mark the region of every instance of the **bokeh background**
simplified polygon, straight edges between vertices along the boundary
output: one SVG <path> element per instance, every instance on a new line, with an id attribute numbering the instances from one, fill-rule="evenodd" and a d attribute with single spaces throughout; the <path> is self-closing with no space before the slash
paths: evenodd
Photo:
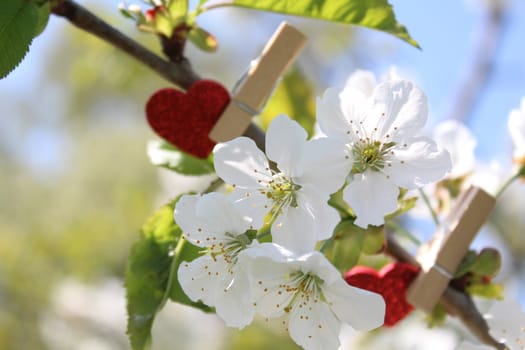
<path id="1" fill-rule="evenodd" d="M 108 350 L 129 348 L 124 330 L 126 321 L 123 279 L 128 251 L 146 217 L 170 198 L 186 190 L 204 188 L 211 178 L 184 178 L 151 165 L 146 154 L 146 142 L 156 138 L 145 122 L 144 105 L 152 92 L 169 84 L 124 54 L 70 25 L 64 19 L 52 17 L 44 33 L 36 38 L 27 57 L 15 71 L 0 82 L 0 349 Z M 457 0 L 391 1 L 399 19 L 423 48 L 418 50 L 395 38 L 375 31 L 289 17 L 285 18 L 310 36 L 310 42 L 295 68 L 295 88 L 307 91 L 301 102 L 282 89 L 270 102 L 265 118 L 280 112 L 314 114 L 314 97 L 330 86 L 341 86 L 355 69 L 370 69 L 381 77 L 395 64 L 398 74 L 416 81 L 429 96 L 431 126 L 449 117 L 464 121 L 479 139 L 476 153 L 482 167 L 491 168 L 498 177 L 509 173 L 511 166 L 511 144 L 507 131 L 507 116 L 525 94 L 525 3 L 521 1 Z M 284 17 L 237 9 L 216 9 L 199 18 L 200 25 L 218 37 L 220 48 L 216 54 L 203 53 L 188 45 L 187 53 L 196 71 L 231 88 Z M 258 322 L 240 332 L 227 329 L 217 317 L 169 303 L 154 326 L 153 349 L 197 350 L 202 349 L 298 349 L 277 326 Z M 504 268 L 499 280 L 507 285 L 507 295 L 524 300 L 525 213 L 523 184 L 518 183 L 501 199 L 488 227 L 476 241 L 475 246 L 496 245 L 504 255 Z M 453 349 L 466 333 L 454 320 L 439 329 L 427 330 L 421 314 L 415 313 L 395 329 L 362 334 L 344 330 L 342 349 Z M 153 36 L 139 33 L 132 23 L 117 13 L 117 1 L 88 0 L 80 2 L 116 27 L 158 53 L 158 43 Z M 422 237 L 432 233 L 421 230 Z"/>

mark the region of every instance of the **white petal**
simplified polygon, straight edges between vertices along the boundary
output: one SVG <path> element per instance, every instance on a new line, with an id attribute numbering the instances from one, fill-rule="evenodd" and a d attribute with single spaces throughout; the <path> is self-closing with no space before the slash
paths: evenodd
<path id="1" fill-rule="evenodd" d="M 242 252 L 239 256 L 239 260 L 244 259 L 247 264 L 253 264 L 255 260 L 260 258 L 269 259 L 277 263 L 282 263 L 290 260 L 294 258 L 295 254 L 283 247 L 273 243 L 258 243 L 257 241 L 253 241 L 251 246 L 247 249 Z M 261 276 L 265 273 L 264 267 L 262 270 L 257 270 L 258 266 L 255 266 L 256 270 L 252 271 L 256 273 Z M 273 276 L 274 272 L 269 272 Z"/>
<path id="2" fill-rule="evenodd" d="M 325 302 L 315 302 L 311 301 L 303 304 L 301 300 L 297 300 L 289 316 L 288 327 L 291 338 L 299 345 L 307 350 L 335 350 L 339 347 L 340 343 L 338 338 L 341 326 L 341 322 L 336 317 L 330 307 Z"/>
<path id="3" fill-rule="evenodd" d="M 451 168 L 451 161 L 449 153 L 445 150 L 438 149 L 436 143 L 432 140 L 426 137 L 416 137 L 406 140 L 407 147 L 396 147 L 394 150 L 393 160 L 391 166 L 385 167 L 384 172 L 389 175 L 392 181 L 401 188 L 411 189 L 425 185 L 442 179 Z"/>
<path id="4" fill-rule="evenodd" d="M 363 93 L 367 98 L 371 95 L 374 89 L 377 84 L 377 81 L 374 74 L 370 71 L 366 70 L 356 70 L 347 80 L 345 86 L 355 89 Z"/>
<path id="5" fill-rule="evenodd" d="M 365 122 L 366 129 L 370 132 L 377 127 L 377 135 L 373 138 L 384 140 L 399 141 L 406 137 L 412 136 L 423 128 L 427 120 L 428 111 L 427 100 L 424 93 L 410 82 L 405 80 L 385 82 L 377 86 L 371 97 L 373 104 Z M 388 139 L 385 135 L 389 135 Z"/>
<path id="6" fill-rule="evenodd" d="M 318 241 L 315 229 L 315 221 L 311 213 L 299 207 L 290 207 L 277 217 L 272 225 L 272 242 L 276 243 L 297 254 L 302 254 L 313 250 L 315 245 Z"/>
<path id="7" fill-rule="evenodd" d="M 378 294 L 354 287 L 349 285 L 341 278 L 333 283 L 324 287 L 323 290 L 327 299 L 332 304 L 332 309 L 340 320 L 346 322 L 355 329 L 361 331 L 366 331 L 374 329 L 383 325 L 384 321 L 386 304 L 382 296 Z"/>
<path id="8" fill-rule="evenodd" d="M 195 214 L 195 207 L 200 195 L 183 195 L 178 201 L 175 206 L 174 213 L 174 218 L 175 222 L 179 225 L 184 233 L 189 233 L 190 235 L 198 233 L 198 229 L 200 228 L 202 224 Z"/>
<path id="9" fill-rule="evenodd" d="M 382 173 L 368 170 L 364 173 L 355 175 L 343 192 L 343 198 L 349 204 L 356 215 L 355 224 L 366 229 L 368 225 L 382 225 L 384 222 L 384 216 L 389 213 L 395 211 L 397 207 L 397 199 L 399 191 L 398 187 L 385 177 Z"/>
<path id="10" fill-rule="evenodd" d="M 324 282 L 324 283 L 329 285 L 333 283 L 338 280 L 342 280 L 341 274 L 328 260 L 323 254 L 318 251 L 312 251 L 307 254 L 305 254 L 297 258 L 297 261 L 301 263 L 301 270 L 306 273 L 310 273 L 313 275 L 319 276 Z"/>
<path id="11" fill-rule="evenodd" d="M 213 245 L 228 238 L 225 233 L 242 234 L 252 226 L 250 218 L 244 216 L 224 194 L 216 193 L 211 193 L 203 196 L 195 195 L 185 195 L 176 203 L 174 216 L 176 221 L 181 228 L 188 240 L 194 244 L 201 247 L 208 247 Z"/>
<path id="12" fill-rule="evenodd" d="M 285 313 L 284 309 L 288 306 L 295 292 L 281 287 L 291 272 L 296 271 L 297 267 L 292 263 L 287 262 L 293 256 L 292 253 L 283 248 L 271 243 L 264 243 L 262 244 L 256 244 L 251 248 L 245 250 L 239 254 L 238 261 L 238 265 L 251 275 L 252 285 L 252 293 L 256 311 L 262 315 L 269 318 L 280 317 Z"/>
<path id="13" fill-rule="evenodd" d="M 197 206 L 202 197 L 199 195 L 185 195 L 180 198 L 175 207 L 174 214 L 175 221 L 181 228 L 186 237 L 191 243 L 200 247 L 208 247 L 221 241 L 225 236 L 225 231 L 218 230 L 212 221 L 210 226 L 207 216 L 203 218 L 196 215 L 196 210 Z"/>
<path id="14" fill-rule="evenodd" d="M 271 209 L 274 202 L 265 195 L 261 194 L 258 190 L 236 188 L 230 195 L 235 204 L 241 212 L 252 220 L 252 225 L 254 229 L 258 229 L 262 227 L 266 220 L 267 215 Z"/>
<path id="15" fill-rule="evenodd" d="M 434 133 L 434 139 L 439 146 L 447 150 L 451 156 L 452 168 L 447 177 L 454 178 L 461 177 L 473 171 L 474 166 L 476 162 L 474 152 L 477 142 L 474 136 L 465 125 L 455 120 L 448 120 L 436 126 Z"/>
<path id="16" fill-rule="evenodd" d="M 239 235 L 247 231 L 251 226 L 251 220 L 247 217 L 243 215 L 228 197 L 227 195 L 220 193 L 210 193 L 201 197 L 196 206 L 196 215 L 201 221 L 206 223 L 215 234 L 219 235 L 223 235 L 226 233 Z"/>
<path id="17" fill-rule="evenodd" d="M 250 287 L 250 282 L 249 278 L 243 270 L 236 269 L 233 281 L 229 284 L 222 284 L 217 291 L 215 305 L 217 315 L 223 319 L 228 327 L 242 328 L 252 322 L 255 311 L 252 302 L 252 297 Z M 228 282 L 226 279 L 224 282 Z"/>
<path id="18" fill-rule="evenodd" d="M 340 107 L 347 122 L 355 127 L 355 125 L 366 117 L 366 112 L 370 104 L 369 99 L 369 95 L 362 91 L 353 88 L 347 85 L 339 94 Z M 354 141 L 360 137 L 354 133 L 347 134 L 347 137 L 349 137 L 351 141 Z"/>
<path id="19" fill-rule="evenodd" d="M 272 225 L 272 241 L 300 255 L 312 251 L 317 242 L 331 237 L 336 226 L 340 220 L 340 216 L 338 212 L 327 204 L 329 196 L 318 192 L 317 189 L 310 185 L 305 185 L 297 194 L 298 207 L 290 207 L 286 209 L 277 217 Z"/>
<path id="20" fill-rule="evenodd" d="M 260 180 L 264 184 L 271 180 L 271 174 L 267 159 L 263 152 L 259 150 L 253 140 L 245 137 L 239 137 L 231 141 L 217 144 L 214 148 L 214 164 L 217 175 L 227 183 L 229 184 L 247 188 L 257 188 L 261 186 Z"/>
<path id="21" fill-rule="evenodd" d="M 336 226 L 341 219 L 337 210 L 328 205 L 329 196 L 323 193 L 321 193 L 315 188 L 311 186 L 304 186 L 301 192 L 298 196 L 298 201 L 299 207 L 303 208 L 303 210 L 309 213 L 314 220 L 313 228 L 317 238 L 317 241 L 323 240 L 331 237 Z"/>
<path id="22" fill-rule="evenodd" d="M 348 147 L 343 143 L 332 139 L 322 138 L 309 141 L 306 145 L 304 151 L 304 155 L 301 161 L 301 166 L 304 170 L 303 175 L 295 180 L 299 185 L 311 184 L 324 193 L 331 194 L 335 192 L 343 186 L 352 164 L 351 154 Z"/>
<path id="23" fill-rule="evenodd" d="M 366 97 L 358 91 L 350 88 L 344 89 L 341 93 L 341 99 L 339 89 L 331 88 L 326 90 L 322 98 L 317 98 L 317 120 L 323 133 L 330 137 L 336 138 L 344 142 L 350 142 L 354 141 L 355 137 L 351 127 L 350 121 L 358 122 L 362 117 L 364 105 L 366 102 Z"/>
<path id="24" fill-rule="evenodd" d="M 285 174 L 289 176 L 300 176 L 301 172 L 296 165 L 302 156 L 307 137 L 306 131 L 296 122 L 284 115 L 274 118 L 268 128 L 266 136 L 266 151 L 268 158 L 277 163 L 278 168 Z"/>
<path id="25" fill-rule="evenodd" d="M 230 282 L 233 277 L 227 270 L 228 265 L 225 260 L 221 257 L 214 260 L 211 256 L 206 255 L 189 262 L 182 262 L 179 267 L 178 272 L 178 280 L 184 292 L 191 300 L 196 301 L 200 300 L 210 306 L 215 306 L 216 298 L 216 293 L 221 287 L 225 283 L 224 280 Z"/>

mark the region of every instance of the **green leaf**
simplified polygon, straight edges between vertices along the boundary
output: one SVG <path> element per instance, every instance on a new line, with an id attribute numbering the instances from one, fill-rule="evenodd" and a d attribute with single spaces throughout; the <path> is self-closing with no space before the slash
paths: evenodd
<path id="1" fill-rule="evenodd" d="M 300 1 L 294 0 L 289 1 L 263 0 L 233 0 L 232 5 L 242 7 L 250 8 L 258 10 L 275 12 L 290 15 L 301 16 L 325 20 L 347 24 L 352 24 L 379 30 L 392 34 L 414 46 L 419 48 L 418 44 L 415 40 L 411 38 L 406 28 L 397 21 L 392 7 L 387 0 L 309 0 Z"/>
<path id="2" fill-rule="evenodd" d="M 175 26 L 171 18 L 167 17 L 170 16 L 164 12 L 160 11 L 155 16 L 152 22 L 154 27 L 157 32 L 162 34 L 169 38 L 172 36 L 173 32 Z"/>
<path id="3" fill-rule="evenodd" d="M 208 157 L 207 159 L 203 159 L 192 156 L 180 150 L 168 143 L 163 141 L 153 141 L 148 144 L 148 155 L 151 162 L 155 165 L 161 166 L 183 175 L 193 176 L 210 174 L 214 172 L 214 168 L 212 156 Z"/>
<path id="4" fill-rule="evenodd" d="M 194 25 L 188 33 L 188 39 L 195 45 L 202 50 L 208 52 L 215 52 L 218 48 L 218 42 L 216 38 L 210 33 L 199 27 Z"/>
<path id="5" fill-rule="evenodd" d="M 162 207 L 147 220 L 141 231 L 140 239 L 132 245 L 125 276 L 125 284 L 127 295 L 128 324 L 127 329 L 132 349 L 137 350 L 149 349 L 151 344 L 151 330 L 156 313 L 162 308 L 168 297 L 179 302 L 209 311 L 211 309 L 202 304 L 193 302 L 181 291 L 174 295 L 173 291 L 178 283 L 175 278 L 178 265 L 182 259 L 190 259 L 198 255 L 198 249 L 181 238 L 181 228 L 174 222 L 173 213 L 176 200 L 169 204 Z"/>
<path id="6" fill-rule="evenodd" d="M 163 299 L 167 285 L 172 259 L 169 253 L 173 248 L 181 234 L 180 229 L 173 223 L 173 205 L 171 204 L 163 207 L 149 218 L 142 229 L 140 239 L 132 246 L 125 277 L 125 283 L 127 295 L 128 326 L 127 331 L 129 335 L 132 349 L 136 350 L 149 349 L 151 341 L 151 328 L 156 314 Z"/>
<path id="7" fill-rule="evenodd" d="M 20 63 L 27 53 L 32 40 L 35 35 L 39 21 L 38 10 L 36 5 L 32 2 L 21 0 L 0 0 L 0 79 L 4 77 L 8 74 Z"/>
<path id="8" fill-rule="evenodd" d="M 184 17 L 187 15 L 188 9 L 188 0 L 171 0 L 168 6 L 168 11 L 171 17 L 174 18 Z"/>
<path id="9" fill-rule="evenodd" d="M 41 34 L 44 29 L 46 28 L 50 15 L 50 4 L 47 0 L 45 2 L 37 6 L 38 12 L 37 10 L 38 16 L 38 23 L 36 27 L 35 33 L 35 37 Z"/>
<path id="10" fill-rule="evenodd" d="M 274 93 L 260 117 L 263 127 L 265 130 L 273 118 L 280 114 L 286 114 L 299 123 L 307 132 L 309 136 L 313 136 L 315 120 L 315 94 L 311 85 L 302 71 L 299 68 L 295 67 L 288 71 Z"/>

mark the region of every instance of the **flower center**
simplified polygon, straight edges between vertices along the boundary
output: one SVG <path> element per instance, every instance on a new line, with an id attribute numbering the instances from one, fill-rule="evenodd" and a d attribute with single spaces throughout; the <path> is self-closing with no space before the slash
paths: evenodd
<path id="1" fill-rule="evenodd" d="M 226 242 L 222 242 L 217 245 L 211 246 L 210 250 L 213 257 L 222 256 L 227 263 L 232 266 L 236 264 L 239 253 L 248 247 L 248 246 L 253 240 L 257 234 L 257 230 L 248 230 L 242 234 L 234 234 L 227 232 L 225 235 L 229 238 Z"/>
<path id="2" fill-rule="evenodd" d="M 282 174 L 275 174 L 272 178 L 268 183 L 268 187 L 264 193 L 267 197 L 273 201 L 275 205 L 272 209 L 274 215 L 279 215 L 283 208 L 292 207 L 296 207 L 299 205 L 297 203 L 296 192 L 301 189 L 300 185 L 294 183 L 292 179 L 287 177 Z"/>
<path id="3" fill-rule="evenodd" d="M 379 171 L 383 169 L 386 163 L 386 156 L 392 147 L 395 146 L 395 142 L 383 143 L 379 141 L 366 140 L 362 140 L 354 144 L 352 149 L 352 153 L 354 157 L 354 162 L 352 168 L 352 173 L 357 174 L 362 173 L 369 169 L 373 171 Z"/>
<path id="4" fill-rule="evenodd" d="M 285 309 L 286 312 L 290 312 L 293 307 L 305 307 L 311 302 L 316 303 L 320 301 L 326 301 L 322 291 L 322 286 L 325 281 L 318 276 L 298 271 L 290 275 L 293 287 L 289 285 L 287 291 L 296 293 L 295 294 L 290 303 Z"/>

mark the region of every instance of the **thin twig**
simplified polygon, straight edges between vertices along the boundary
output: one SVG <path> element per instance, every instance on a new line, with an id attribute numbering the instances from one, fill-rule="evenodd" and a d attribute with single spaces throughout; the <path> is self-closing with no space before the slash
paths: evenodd
<path id="1" fill-rule="evenodd" d="M 108 24 L 91 12 L 85 8 L 71 0 L 63 0 L 53 5 L 51 11 L 55 15 L 66 18 L 77 27 L 99 38 L 120 49 L 150 68 L 162 77 L 174 84 L 186 90 L 196 81 L 201 79 L 192 69 L 189 61 L 184 58 L 177 62 L 171 62 L 164 60 L 146 48 Z M 257 145 L 260 149 L 264 150 L 265 146 L 265 136 L 261 129 L 252 123 L 245 132 L 244 135 L 254 140 Z"/>
<path id="2" fill-rule="evenodd" d="M 440 300 L 441 303 L 449 314 L 460 319 L 465 326 L 482 342 L 499 350 L 507 350 L 505 344 L 499 343 L 490 335 L 488 326 L 485 320 L 476 307 L 469 295 L 461 291 L 455 289 L 449 286 L 445 291 Z M 387 243 L 384 251 L 398 261 L 406 262 L 416 266 L 420 266 L 417 260 L 395 241 L 387 231 Z"/>

